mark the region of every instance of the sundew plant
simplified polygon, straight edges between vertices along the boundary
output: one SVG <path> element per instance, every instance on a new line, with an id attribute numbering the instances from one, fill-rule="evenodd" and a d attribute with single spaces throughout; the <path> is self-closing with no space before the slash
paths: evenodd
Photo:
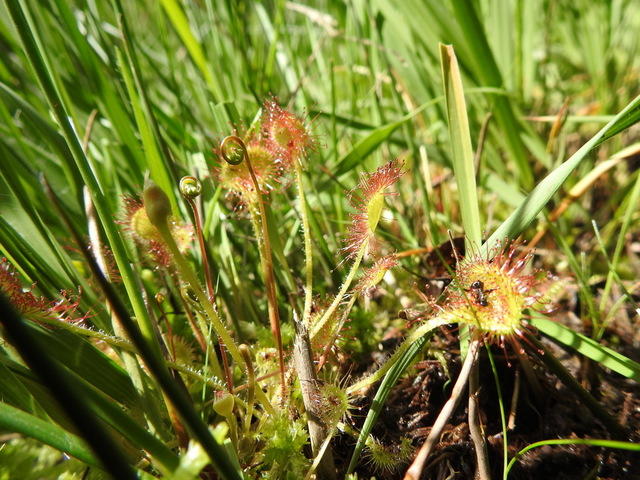
<path id="1" fill-rule="evenodd" d="M 6 0 L 0 8 L 0 479 L 390 479 L 629 478 L 640 475 L 638 325 L 638 246 L 640 71 L 637 55 L 640 12 L 633 2 L 461 1 L 441 2 L 239 2 Z"/>

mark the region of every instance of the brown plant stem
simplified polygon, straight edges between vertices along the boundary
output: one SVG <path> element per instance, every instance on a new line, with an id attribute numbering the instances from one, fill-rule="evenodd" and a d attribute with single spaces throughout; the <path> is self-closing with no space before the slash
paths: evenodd
<path id="1" fill-rule="evenodd" d="M 465 360 L 459 375 L 453 387 L 450 397 L 444 405 L 433 426 L 426 440 L 420 449 L 413 462 L 405 474 L 404 480 L 418 480 L 421 476 L 423 470 L 427 459 L 436 443 L 437 443 L 446 424 L 459 402 L 462 394 L 467 385 L 472 368 L 477 359 L 481 341 L 475 340 L 470 343 Z"/>
<path id="2" fill-rule="evenodd" d="M 517 408 L 519 399 L 521 384 L 521 378 L 520 369 L 517 369 L 515 373 L 515 377 L 513 390 L 512 395 L 510 408 L 508 418 L 507 426 L 508 430 L 513 430 L 516 425 L 516 420 Z"/>
<path id="3" fill-rule="evenodd" d="M 198 344 L 201 348 L 202 352 L 206 354 L 207 348 L 206 340 L 202 331 L 198 325 L 194 315 L 191 310 L 187 308 L 185 311 L 189 324 Z M 188 299 L 185 293 L 182 289 L 178 289 L 183 302 L 187 303 Z"/>
<path id="4" fill-rule="evenodd" d="M 202 267 L 204 271 L 205 283 L 209 300 L 215 310 L 216 307 L 216 300 L 211 271 L 209 265 L 208 257 L 203 234 L 201 217 L 194 199 L 185 195 L 184 196 L 192 211 L 194 220 L 194 226 L 201 254 L 202 262 Z M 232 393 L 234 388 L 232 375 L 227 356 L 227 349 L 223 339 L 218 335 L 218 341 L 225 379 L 229 393 Z"/>
<path id="5" fill-rule="evenodd" d="M 468 418 L 471 438 L 474 444 L 477 464 L 476 471 L 476 477 L 481 480 L 490 480 L 491 478 L 489 466 L 485 439 L 480 422 L 478 396 L 480 387 L 479 382 L 479 362 L 475 361 L 472 367 L 469 380 Z"/>
<path id="6" fill-rule="evenodd" d="M 307 414 L 307 420 L 312 452 L 314 456 L 318 455 L 324 441 L 328 434 L 327 427 L 321 419 L 319 413 L 322 397 L 318 387 L 318 382 L 314 366 L 308 331 L 304 321 L 295 317 L 296 335 L 294 345 L 294 363 L 299 379 L 303 401 Z M 331 450 L 327 448 L 318 465 L 317 470 L 318 480 L 335 479 L 335 469 L 333 457 Z"/>
<path id="7" fill-rule="evenodd" d="M 265 285 L 267 292 L 268 312 L 271 329 L 277 345 L 279 359 L 280 378 L 282 393 L 282 399 L 284 399 L 286 389 L 284 355 L 284 351 L 282 342 L 280 322 L 275 284 L 276 284 L 273 269 L 273 261 L 266 212 L 262 198 L 262 194 L 245 145 L 242 139 L 234 135 L 223 138 L 221 143 L 220 150 L 224 160 L 231 164 L 238 164 L 244 160 L 247 164 L 247 168 L 250 174 L 255 191 L 256 198 L 255 203 L 258 207 L 261 232 L 258 236 L 262 238 L 262 242 L 259 242 Z M 242 152 L 242 156 L 239 161 L 233 160 L 228 157 L 225 151 L 225 146 L 229 141 L 238 145 Z M 251 205 L 252 216 L 256 215 Z"/>

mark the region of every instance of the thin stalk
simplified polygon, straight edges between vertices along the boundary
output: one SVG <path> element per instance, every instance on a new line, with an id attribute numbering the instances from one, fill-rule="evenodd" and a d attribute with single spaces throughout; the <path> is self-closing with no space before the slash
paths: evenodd
<path id="1" fill-rule="evenodd" d="M 311 327 L 311 340 L 314 340 L 320 331 L 334 314 L 336 309 L 344 297 L 350 286 L 354 278 L 358 268 L 368 247 L 369 242 L 367 239 L 361 246 L 355 258 L 347 277 L 343 283 L 340 290 L 329 307 L 318 321 Z"/>
<path id="2" fill-rule="evenodd" d="M 194 226 L 202 259 L 202 267 L 204 271 L 205 283 L 209 300 L 214 306 L 216 302 L 215 291 L 207 254 L 203 235 L 201 218 L 195 201 L 191 198 L 185 198 L 192 211 L 194 218 Z"/>
<path id="3" fill-rule="evenodd" d="M 318 362 L 317 368 L 317 372 L 319 372 L 325 363 L 329 354 L 331 348 L 335 342 L 354 304 L 358 297 L 357 295 L 353 295 L 346 306 L 338 323 L 335 327 L 333 332 L 326 345 L 320 358 Z"/>
<path id="4" fill-rule="evenodd" d="M 195 198 L 200 194 L 200 185 L 198 181 L 195 177 L 188 176 L 182 178 L 180 184 L 180 190 L 192 211 L 194 220 L 194 226 L 202 260 L 202 268 L 204 271 L 205 283 L 209 301 L 215 310 L 216 304 L 215 290 L 213 284 L 213 280 L 209 264 L 207 252 L 204 239 L 201 217 L 199 211 L 195 202 Z M 218 342 L 220 349 L 226 383 L 229 392 L 233 393 L 233 378 L 227 357 L 227 349 L 223 339 L 218 336 Z"/>
<path id="5" fill-rule="evenodd" d="M 506 480 L 508 457 L 508 439 L 507 437 L 508 433 L 507 422 L 504 405 L 502 391 L 495 362 L 495 361 L 489 347 L 486 347 L 487 352 L 495 382 L 498 400 L 501 423 L 502 430 L 503 452 L 503 471 L 504 479 Z"/>
<path id="6" fill-rule="evenodd" d="M 183 255 L 180 251 L 169 229 L 167 224 L 160 226 L 156 225 L 157 229 L 172 255 L 174 261 L 182 278 L 188 283 L 200 305 L 211 322 L 216 332 L 227 344 L 230 352 L 235 361 L 239 363 L 243 362 L 242 357 L 234 341 L 210 303 L 208 298 L 201 288 L 198 279 Z"/>
<path id="7" fill-rule="evenodd" d="M 186 308 L 185 311 L 190 327 L 193 332 L 197 342 L 201 349 L 202 353 L 206 354 L 208 350 L 206 340 L 203 333 L 201 329 L 198 325 L 197 321 L 191 309 Z M 186 293 L 183 289 L 178 289 L 182 301 L 188 304 L 190 300 Z"/>
<path id="8" fill-rule="evenodd" d="M 275 276 L 273 270 L 273 262 L 267 218 L 260 188 L 245 145 L 242 139 L 236 136 L 226 136 L 221 143 L 220 150 L 225 161 L 236 165 L 245 160 L 255 191 L 255 202 L 250 202 L 250 209 L 258 238 L 262 237 L 262 242 L 259 242 L 261 260 L 267 296 L 269 320 L 273 335 L 276 341 L 278 351 L 282 399 L 284 399 L 286 388 L 284 356 L 284 351 L 282 343 L 280 321 L 277 300 Z M 240 160 L 228 158 L 225 147 L 228 142 L 237 144 L 241 151 Z M 259 223 L 255 218 L 254 206 L 258 206 L 259 218 Z"/>
<path id="9" fill-rule="evenodd" d="M 276 292 L 272 294 L 268 285 L 271 284 L 267 272 L 272 271 L 273 265 L 267 258 L 268 252 L 270 252 L 265 243 L 264 232 L 261 226 L 262 222 L 260 213 L 253 206 L 249 206 L 252 225 L 258 241 L 258 247 L 262 270 L 265 277 L 265 285 L 267 292 L 268 312 L 272 334 L 276 342 L 279 354 L 279 363 L 280 381 L 282 389 L 282 394 L 284 399 L 285 384 L 284 371 L 285 373 L 284 358 L 284 350 L 282 345 L 279 318 L 279 313 L 277 309 L 277 303 L 272 306 L 272 302 L 278 302 L 272 299 Z"/>
<path id="10" fill-rule="evenodd" d="M 104 342 L 109 346 L 132 353 L 135 353 L 135 347 L 128 341 L 120 337 L 113 336 L 71 323 L 57 318 L 53 318 L 45 316 L 37 317 L 34 316 L 33 319 L 40 323 L 46 324 L 60 329 L 65 330 L 84 337 L 93 338 Z"/>
<path id="11" fill-rule="evenodd" d="M 606 439 L 590 439 L 570 438 L 568 439 L 551 439 L 533 443 L 522 449 L 513 457 L 508 466 L 507 473 L 508 473 L 518 460 L 527 452 L 535 448 L 550 445 L 584 445 L 626 450 L 631 451 L 640 451 L 640 445 L 636 443 L 618 441 Z"/>
<path id="12" fill-rule="evenodd" d="M 240 365 L 244 362 L 241 354 L 233 339 L 227 331 L 224 325 L 203 291 L 195 274 L 182 254 L 169 230 L 168 223 L 163 225 L 155 225 L 163 240 L 169 249 L 181 276 L 191 287 L 198 301 L 203 308 L 213 327 L 217 334 L 222 338 L 235 362 Z M 260 388 L 255 390 L 267 410 L 274 411 L 269 401 L 264 393 Z"/>
<path id="13" fill-rule="evenodd" d="M 471 438 L 474 444 L 477 464 L 476 476 L 481 480 L 491 480 L 486 447 L 486 443 L 480 423 L 478 395 L 479 393 L 479 362 L 475 362 L 473 366 L 469 379 L 468 414 L 469 426 Z"/>
<path id="14" fill-rule="evenodd" d="M 201 337 L 203 342 L 201 346 L 203 352 L 205 356 L 205 364 L 210 365 L 215 376 L 223 378 L 223 371 L 218 360 L 216 353 L 210 347 L 211 344 L 206 340 L 211 338 L 211 326 L 205 321 L 206 312 L 200 302 L 193 299 L 187 293 L 180 289 L 181 297 L 186 304 L 191 304 L 196 312 L 195 314 L 188 308 L 185 309 L 189 323 L 196 337 Z"/>
<path id="15" fill-rule="evenodd" d="M 521 380 L 520 369 L 517 369 L 515 373 L 515 377 L 513 390 L 511 400 L 509 413 L 507 423 L 507 430 L 513 430 L 515 427 L 517 408 L 519 400 Z"/>
<path id="16" fill-rule="evenodd" d="M 312 246 L 310 225 L 307 210 L 307 204 L 303 186 L 302 169 L 298 161 L 295 161 L 296 182 L 298 190 L 299 206 L 303 229 L 305 264 L 305 297 L 302 321 L 308 327 L 310 323 L 310 317 L 312 302 L 313 272 L 313 251 Z"/>
<path id="17" fill-rule="evenodd" d="M 418 480 L 421 476 L 428 456 L 440 437 L 441 433 L 460 400 L 462 392 L 466 388 L 473 365 L 477 360 L 479 349 L 481 342 L 475 340 L 470 343 L 465 360 L 460 373 L 452 390 L 450 397 L 444 405 L 433 426 L 425 442 L 420 449 L 413 462 L 405 474 L 404 480 Z"/>
<path id="18" fill-rule="evenodd" d="M 250 433 L 253 414 L 253 406 L 255 394 L 256 379 L 253 364 L 248 346 L 242 343 L 239 348 L 245 362 L 247 370 L 247 397 L 244 428 L 245 435 Z"/>

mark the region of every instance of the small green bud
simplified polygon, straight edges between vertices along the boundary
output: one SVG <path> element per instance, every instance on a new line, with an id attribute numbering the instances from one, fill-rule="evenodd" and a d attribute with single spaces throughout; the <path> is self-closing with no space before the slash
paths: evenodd
<path id="1" fill-rule="evenodd" d="M 145 268 L 141 270 L 141 276 L 143 281 L 149 283 L 153 281 L 154 279 L 154 273 L 151 269 Z"/>
<path id="2" fill-rule="evenodd" d="M 171 213 L 171 207 L 169 199 L 165 192 L 160 187 L 154 183 L 150 182 L 143 192 L 143 201 L 146 213 L 151 223 L 158 228 L 160 227 L 167 226 L 168 220 Z"/>
<path id="3" fill-rule="evenodd" d="M 180 181 L 179 188 L 182 195 L 188 200 L 193 200 L 201 194 L 202 187 L 198 179 L 192 176 L 184 176 Z"/>
<path id="4" fill-rule="evenodd" d="M 226 394 L 222 397 L 213 404 L 213 409 L 220 415 L 226 418 L 232 415 L 233 410 L 234 406 L 234 398 L 231 394 Z"/>

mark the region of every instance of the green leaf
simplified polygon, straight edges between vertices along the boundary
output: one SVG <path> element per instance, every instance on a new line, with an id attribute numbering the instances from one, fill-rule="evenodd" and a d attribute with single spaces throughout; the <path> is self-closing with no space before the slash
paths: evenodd
<path id="1" fill-rule="evenodd" d="M 161 3 L 171 23 L 176 30 L 186 48 L 194 62 L 203 75 L 208 86 L 216 101 L 220 101 L 224 100 L 224 94 L 216 76 L 213 75 L 201 46 L 194 36 L 187 18 L 181 7 L 180 2 L 176 0 L 161 0 Z"/>
<path id="2" fill-rule="evenodd" d="M 41 418 L 45 416 L 45 412 L 28 390 L 5 364 L 4 355 L 0 354 L 0 396 L 4 402 L 16 407 L 28 413 L 34 414 Z"/>
<path id="3" fill-rule="evenodd" d="M 606 439 L 577 439 L 551 439 L 533 443 L 522 449 L 512 458 L 507 467 L 505 474 L 505 479 L 508 474 L 519 458 L 532 449 L 548 445 L 586 445 L 596 447 L 600 447 L 626 450 L 633 451 L 640 451 L 640 444 Z"/>
<path id="4" fill-rule="evenodd" d="M 465 43 L 471 55 L 466 59 L 481 85 L 502 88 L 504 83 L 488 41 L 482 24 L 472 0 L 456 0 L 451 3 L 455 17 L 459 23 Z M 509 100 L 505 97 L 496 97 L 494 106 L 496 119 L 500 128 L 500 132 L 504 137 L 508 147 L 510 155 L 516 163 L 523 185 L 530 186 L 533 182 L 533 177 L 522 136 L 524 133 L 523 128 Z"/>
<path id="5" fill-rule="evenodd" d="M 605 139 L 617 134 L 640 120 L 640 96 L 638 96 L 567 160 L 550 173 L 541 181 L 534 188 L 519 207 L 499 226 L 485 243 L 482 248 L 491 248 L 506 238 L 515 238 L 532 222 L 552 197 L 561 187 L 585 157 Z"/>
<path id="6" fill-rule="evenodd" d="M 463 87 L 457 60 L 452 46 L 440 44 L 442 74 L 448 118 L 450 143 L 451 143 L 453 168 L 458 189 L 460 207 L 467 251 L 476 251 L 481 242 L 481 226 L 477 192 L 473 152 L 472 148 Z"/>
<path id="7" fill-rule="evenodd" d="M 93 414 L 85 396 L 78 391 L 74 382 L 66 375 L 58 362 L 52 361 L 44 352 L 43 345 L 29 328 L 27 323 L 14 309 L 4 295 L 0 293 L 0 322 L 3 326 L 8 340 L 28 365 L 51 391 L 76 428 L 86 440 L 104 468 L 117 478 L 128 479 L 135 479 L 136 475 L 126 456 L 119 446 L 107 432 L 102 424 Z"/>
<path id="8" fill-rule="evenodd" d="M 622 375 L 640 382 L 640 364 L 609 348 L 604 346 L 593 340 L 559 323 L 550 320 L 541 316 L 537 315 L 530 319 L 529 323 L 541 332 L 555 340 L 575 350 L 581 354 Z"/>
<path id="9" fill-rule="evenodd" d="M 400 377 L 413 362 L 413 361 L 430 337 L 434 329 L 444 324 L 444 320 L 440 318 L 433 318 L 413 331 L 405 341 L 394 354 L 381 368 L 387 368 L 389 362 L 395 362 L 390 367 L 382 380 L 370 407 L 361 430 L 348 467 L 347 474 L 353 472 L 370 433 L 373 428 L 392 389 Z"/>
<path id="10" fill-rule="evenodd" d="M 0 401 L 0 429 L 11 432 L 19 433 L 26 436 L 31 437 L 70 455 L 78 459 L 95 468 L 102 468 L 99 461 L 95 458 L 86 444 L 81 438 L 67 431 L 56 425 Z"/>

